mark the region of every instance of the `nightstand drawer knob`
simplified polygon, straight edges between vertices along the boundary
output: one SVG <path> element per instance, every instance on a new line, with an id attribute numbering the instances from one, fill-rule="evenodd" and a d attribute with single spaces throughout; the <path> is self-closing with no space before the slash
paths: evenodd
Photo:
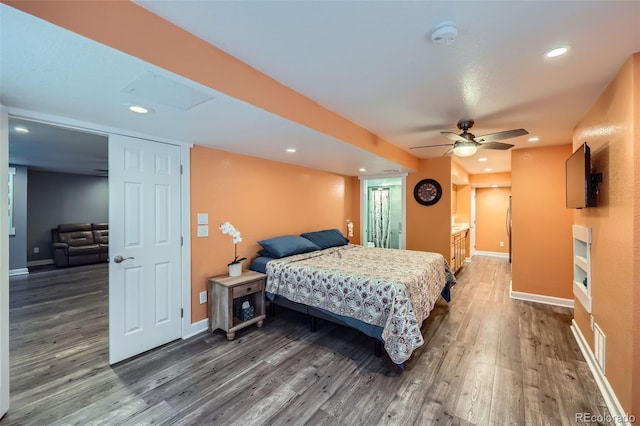
<path id="1" fill-rule="evenodd" d="M 247 293 L 250 293 L 252 289 L 251 287 L 248 287 L 246 290 Z"/>

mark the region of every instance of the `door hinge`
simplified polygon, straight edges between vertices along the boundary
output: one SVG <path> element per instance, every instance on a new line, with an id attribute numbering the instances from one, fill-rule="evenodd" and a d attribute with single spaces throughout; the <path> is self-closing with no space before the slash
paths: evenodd
<path id="1" fill-rule="evenodd" d="M 180 168 L 180 175 L 184 174 L 183 173 L 183 166 L 181 163 Z"/>
<path id="2" fill-rule="evenodd" d="M 185 309 L 181 308 L 181 318 L 184 318 L 184 310 Z"/>
<path id="3" fill-rule="evenodd" d="M 181 237 L 181 246 L 185 245 L 184 244 L 184 240 L 183 242 L 184 239 L 182 235 Z"/>

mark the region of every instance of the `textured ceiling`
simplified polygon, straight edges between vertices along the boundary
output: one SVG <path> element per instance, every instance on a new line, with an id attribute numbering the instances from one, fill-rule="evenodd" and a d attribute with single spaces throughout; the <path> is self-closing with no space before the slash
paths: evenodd
<path id="1" fill-rule="evenodd" d="M 475 119 L 475 135 L 522 127 L 541 139 L 536 145 L 570 144 L 574 127 L 629 56 L 640 49 L 640 2 L 619 1 L 567 2 L 433 2 L 340 2 L 316 1 L 281 2 L 138 1 L 140 5 L 209 42 L 317 102 L 406 150 L 413 146 L 449 143 L 439 131 L 455 131 L 459 118 Z M 374 174 L 401 166 L 205 87 L 0 4 L 2 53 L 0 102 L 11 107 L 68 117 L 98 124 L 351 175 L 361 167 Z M 214 98 L 186 111 L 157 102 L 153 116 L 134 116 L 123 107 L 139 99 L 123 89 L 148 71 Z M 478 163 L 479 155 L 459 161 L 470 173 L 481 173 L 489 166 L 494 171 L 510 170 L 510 152 L 482 150 L 488 162 Z M 430 32 L 442 21 L 454 21 L 458 29 L 457 41 L 452 46 L 436 47 L 430 41 Z M 542 57 L 545 50 L 558 44 L 570 44 L 569 55 L 552 60 Z M 424 158 L 442 155 L 447 147 L 410 150 L 412 154 Z M 536 146 L 523 137 L 507 140 L 518 148 Z M 299 149 L 294 156 L 283 152 L 290 145 Z"/>

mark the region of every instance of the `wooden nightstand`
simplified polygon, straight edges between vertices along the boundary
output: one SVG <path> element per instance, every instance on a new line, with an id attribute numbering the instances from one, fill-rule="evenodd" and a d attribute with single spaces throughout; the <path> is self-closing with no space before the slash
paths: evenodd
<path id="1" fill-rule="evenodd" d="M 226 331 L 228 340 L 234 340 L 236 331 L 256 322 L 257 327 L 262 327 L 265 317 L 265 289 L 266 275 L 253 271 L 245 271 L 241 276 L 233 277 L 226 275 L 208 278 L 209 293 L 209 330 L 213 333 L 217 328 Z M 244 300 L 248 302 L 254 309 L 253 318 L 243 320 L 237 315 Z"/>

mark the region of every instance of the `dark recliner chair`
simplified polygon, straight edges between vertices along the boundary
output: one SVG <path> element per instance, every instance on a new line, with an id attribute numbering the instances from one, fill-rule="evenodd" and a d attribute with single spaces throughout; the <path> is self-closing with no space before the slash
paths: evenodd
<path id="1" fill-rule="evenodd" d="M 109 236 L 108 223 L 93 223 L 92 226 L 92 230 L 95 242 L 99 244 L 99 262 L 108 262 L 108 244 Z"/>
<path id="2" fill-rule="evenodd" d="M 108 224 L 76 223 L 78 224 L 60 224 L 58 227 L 51 230 L 53 246 L 53 255 L 54 263 L 59 267 L 105 262 L 108 258 Z"/>

